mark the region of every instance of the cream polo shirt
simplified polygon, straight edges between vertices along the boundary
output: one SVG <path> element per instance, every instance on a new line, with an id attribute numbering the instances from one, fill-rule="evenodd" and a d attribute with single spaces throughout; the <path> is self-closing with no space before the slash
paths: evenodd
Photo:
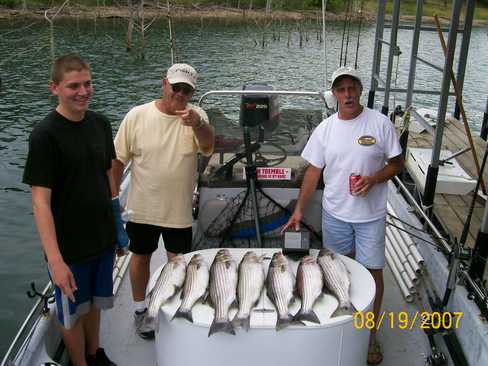
<path id="1" fill-rule="evenodd" d="M 132 161 L 131 172 L 131 179 L 128 196 L 127 207 L 130 213 L 130 221 L 140 223 L 173 228 L 184 228 L 192 226 L 192 195 L 196 182 L 198 142 L 192 128 L 182 124 L 180 117 L 165 114 L 158 110 L 154 101 L 135 107 L 129 111 L 122 122 L 115 138 L 116 157 L 125 165 Z M 208 117 L 202 109 L 192 105 L 187 106 L 196 111 L 204 121 L 208 124 Z M 204 155 L 211 155 L 212 151 L 204 151 Z"/>

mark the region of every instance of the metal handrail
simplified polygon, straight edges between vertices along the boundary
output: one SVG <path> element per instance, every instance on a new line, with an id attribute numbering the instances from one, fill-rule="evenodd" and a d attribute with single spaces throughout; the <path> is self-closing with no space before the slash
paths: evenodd
<path id="1" fill-rule="evenodd" d="M 0 365 L 1 366 L 8 366 L 9 359 L 12 355 L 12 353 L 19 343 L 22 340 L 25 342 L 27 338 L 23 339 L 22 337 L 26 331 L 26 326 L 30 323 L 34 316 L 38 316 L 38 309 L 42 302 L 44 298 L 39 298 L 35 304 L 31 309 L 29 313 L 25 319 L 21 327 L 14 338 L 5 355 Z M 133 253 L 129 253 L 129 254 L 122 257 L 117 258 L 114 264 L 113 274 L 114 286 L 114 295 L 118 292 L 121 282 L 127 270 L 130 259 Z M 49 281 L 42 292 L 42 295 L 45 296 L 52 288 L 52 283 L 53 282 Z"/>
<path id="2" fill-rule="evenodd" d="M 451 246 L 444 238 L 436 227 L 418 204 L 418 203 L 398 177 L 393 178 L 398 187 L 405 195 L 408 202 L 412 204 L 415 209 L 435 235 L 436 239 L 440 240 L 444 250 L 449 257 L 454 254 Z M 488 298 L 485 293 L 476 281 L 475 282 L 461 262 L 460 264 L 458 259 L 460 266 L 459 270 L 450 271 L 450 275 L 455 280 L 457 275 L 463 278 L 466 283 L 469 284 L 471 290 L 480 301 L 482 301 L 488 309 Z"/>
<path id="3" fill-rule="evenodd" d="M 273 95 L 296 96 L 304 96 L 317 97 L 323 102 L 326 109 L 331 109 L 327 104 L 324 96 L 322 92 L 300 91 L 294 91 L 272 90 L 214 90 L 205 93 L 199 98 L 198 105 L 201 107 L 204 100 L 213 95 Z"/>
<path id="4" fill-rule="evenodd" d="M 433 95 L 440 95 L 440 90 L 419 89 L 413 89 L 414 94 Z M 408 88 L 390 88 L 390 91 L 396 93 L 406 93 L 408 92 Z M 377 89 L 376 87 L 376 91 L 382 91 L 386 90 L 382 87 L 378 87 Z M 450 97 L 451 96 L 455 96 L 455 92 L 449 92 Z"/>
<path id="5" fill-rule="evenodd" d="M 7 351 L 0 365 L 1 366 L 6 366 L 10 356 L 13 351 L 21 339 L 21 335 L 22 336 L 26 330 L 27 325 L 28 325 L 36 313 L 44 298 L 40 297 L 27 316 Z M 52 287 L 52 283 L 53 282 L 49 281 L 42 292 L 42 295 L 45 296 Z"/>
<path id="6" fill-rule="evenodd" d="M 404 193 L 407 200 L 415 209 L 435 235 L 436 239 L 440 240 L 441 243 L 447 255 L 452 254 L 452 250 L 451 246 L 432 222 L 431 220 L 419 205 L 408 189 L 399 178 L 395 176 L 394 178 L 395 184 L 398 184 L 397 188 L 398 188 Z"/>
<path id="7" fill-rule="evenodd" d="M 400 30 L 412 30 L 415 28 L 414 25 L 404 24 L 403 25 L 399 25 L 397 28 Z M 437 28 L 433 26 L 421 26 L 420 29 L 422 31 L 426 31 L 437 32 Z M 443 26 L 442 31 L 447 33 L 449 31 L 449 27 L 444 27 Z M 460 27 L 457 31 L 459 33 L 464 33 L 464 27 Z M 385 24 L 384 29 L 388 29 L 392 27 L 391 24 Z"/>
<path id="8" fill-rule="evenodd" d="M 416 56 L 415 59 L 434 69 L 442 73 L 444 70 L 443 68 L 428 61 L 418 56 Z"/>

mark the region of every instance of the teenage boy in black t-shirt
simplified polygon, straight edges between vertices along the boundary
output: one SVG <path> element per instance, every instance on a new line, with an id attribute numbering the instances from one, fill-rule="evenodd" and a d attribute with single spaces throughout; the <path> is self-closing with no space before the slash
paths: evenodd
<path id="1" fill-rule="evenodd" d="M 112 272 L 116 245 L 120 248 L 127 245 L 127 238 L 123 230 L 118 203 L 113 183 L 111 162 L 115 155 L 110 124 L 104 116 L 88 110 L 88 105 L 93 93 L 90 66 L 77 55 L 71 54 L 58 58 L 53 66 L 49 89 L 58 99 L 58 106 L 32 130 L 29 142 L 29 152 L 24 173 L 23 182 L 31 185 L 34 216 L 48 266 L 50 276 L 54 284 L 58 319 L 65 344 L 74 366 L 113 365 L 99 345 L 100 310 L 113 307 L 113 289 Z"/>

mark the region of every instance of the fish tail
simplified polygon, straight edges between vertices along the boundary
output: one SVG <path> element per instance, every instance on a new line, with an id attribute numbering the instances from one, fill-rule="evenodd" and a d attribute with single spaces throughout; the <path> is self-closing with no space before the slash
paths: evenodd
<path id="1" fill-rule="evenodd" d="M 158 319 L 158 315 L 157 313 L 155 314 L 151 311 L 148 310 L 147 314 L 146 315 L 146 321 L 149 323 L 155 323 Z"/>
<path id="2" fill-rule="evenodd" d="M 246 317 L 238 317 L 238 313 L 237 313 L 232 322 L 232 325 L 236 328 L 241 327 L 243 328 L 248 332 L 250 328 L 250 314 Z"/>
<path id="3" fill-rule="evenodd" d="M 338 306 L 338 308 L 332 313 L 331 318 L 337 317 L 339 316 L 350 315 L 352 316 L 354 311 L 352 306 L 342 306 L 344 307 Z"/>
<path id="4" fill-rule="evenodd" d="M 187 320 L 192 323 L 193 323 L 193 319 L 191 310 L 182 310 L 179 308 L 174 315 L 172 319 L 172 320 L 176 318 L 182 318 Z"/>
<path id="5" fill-rule="evenodd" d="M 208 337 L 215 333 L 221 332 L 230 334 L 235 335 L 235 331 L 234 327 L 231 322 L 227 320 L 223 322 L 218 322 L 214 319 L 209 330 Z"/>
<path id="6" fill-rule="evenodd" d="M 301 323 L 302 321 L 306 321 L 315 323 L 320 324 L 320 320 L 318 318 L 316 314 L 313 310 L 311 310 L 307 312 L 303 312 L 299 311 L 293 318 L 294 322 L 298 322 Z"/>
<path id="7" fill-rule="evenodd" d="M 285 318 L 282 318 L 278 317 L 276 325 L 276 331 L 278 331 L 282 330 L 291 325 L 305 325 L 304 323 L 299 320 L 295 320 L 293 316 L 291 314 L 287 314 L 289 315 Z"/>

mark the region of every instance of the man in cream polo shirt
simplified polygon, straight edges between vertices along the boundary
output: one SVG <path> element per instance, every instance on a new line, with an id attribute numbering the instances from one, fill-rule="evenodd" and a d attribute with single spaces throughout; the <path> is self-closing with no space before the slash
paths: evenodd
<path id="1" fill-rule="evenodd" d="M 136 332 L 143 338 L 151 340 L 154 336 L 154 330 L 145 323 L 146 310 L 145 293 L 150 274 L 150 262 L 152 254 L 157 248 L 160 235 L 162 235 L 169 260 L 179 253 L 186 253 L 191 250 L 192 232 L 192 193 L 194 188 L 198 151 L 207 157 L 213 153 L 214 131 L 209 124 L 207 115 L 202 109 L 189 104 L 196 88 L 197 74 L 194 68 L 186 64 L 175 64 L 168 69 L 166 76 L 162 81 L 163 94 L 161 98 L 133 108 L 127 114 L 121 124 L 115 139 L 115 146 L 117 158 L 114 163 L 115 182 L 119 188 L 124 167 L 131 161 L 131 182 L 129 190 L 127 208 L 131 213 L 126 229 L 130 239 L 130 249 L 133 254 L 130 266 L 130 274 L 135 311 Z"/>

